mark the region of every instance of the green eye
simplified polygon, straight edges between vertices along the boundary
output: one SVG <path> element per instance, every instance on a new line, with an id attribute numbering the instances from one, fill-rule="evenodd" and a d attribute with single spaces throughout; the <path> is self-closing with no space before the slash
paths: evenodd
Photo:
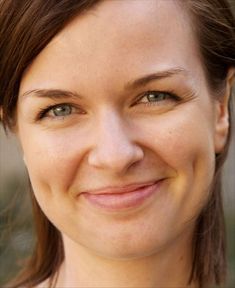
<path id="1" fill-rule="evenodd" d="M 60 117 L 62 118 L 62 119 L 69 116 L 73 114 L 86 114 L 84 110 L 74 104 L 64 103 L 60 103 L 62 104 L 51 105 L 47 107 L 40 110 L 36 118 L 37 120 L 41 120 L 45 118 L 58 118 L 59 121 Z"/>
<path id="2" fill-rule="evenodd" d="M 70 105 L 66 104 L 62 104 L 62 105 L 57 106 L 53 108 L 52 108 L 50 112 L 53 113 L 53 116 L 58 116 L 56 117 L 63 116 L 61 117 L 66 116 L 67 116 L 71 114 L 72 112 L 72 107 Z"/>
<path id="3" fill-rule="evenodd" d="M 141 103 L 142 102 L 157 102 L 169 99 L 170 98 L 171 100 L 172 96 L 168 93 L 164 92 L 151 91 L 151 92 L 146 93 L 142 99 Z"/>

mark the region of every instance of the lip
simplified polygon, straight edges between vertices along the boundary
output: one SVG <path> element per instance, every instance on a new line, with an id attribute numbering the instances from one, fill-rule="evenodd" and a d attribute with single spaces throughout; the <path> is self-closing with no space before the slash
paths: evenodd
<path id="1" fill-rule="evenodd" d="M 154 182 L 130 185 L 123 187 L 113 187 L 102 189 L 95 190 L 87 192 L 82 192 L 80 195 L 84 197 L 92 206 L 110 211 L 115 211 L 124 210 L 137 207 L 142 205 L 154 194 L 159 190 L 162 180 L 159 180 Z"/>

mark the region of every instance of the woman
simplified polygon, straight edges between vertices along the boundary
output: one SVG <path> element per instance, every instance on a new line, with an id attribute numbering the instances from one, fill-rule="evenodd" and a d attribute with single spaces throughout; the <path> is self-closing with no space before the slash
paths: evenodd
<path id="1" fill-rule="evenodd" d="M 225 249 L 223 215 L 221 197 L 221 168 L 227 155 L 232 121 L 230 116 L 235 60 L 235 22 L 226 0 L 112 1 L 27 0 L 19 1 L 2 0 L 0 6 L 0 94 L 3 124 L 16 134 L 21 144 L 23 156 L 32 186 L 32 195 L 37 231 L 37 241 L 34 254 L 14 287 L 200 287 L 223 283 L 225 274 Z"/>

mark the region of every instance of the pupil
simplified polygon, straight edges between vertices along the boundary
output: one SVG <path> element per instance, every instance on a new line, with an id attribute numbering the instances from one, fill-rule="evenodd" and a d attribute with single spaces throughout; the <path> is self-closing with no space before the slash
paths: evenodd
<path id="1" fill-rule="evenodd" d="M 153 94 L 149 94 L 148 99 L 150 102 L 157 101 L 155 100 L 160 100 L 164 97 L 163 96 L 162 94 L 156 94 L 158 95 Z"/>
<path id="2" fill-rule="evenodd" d="M 67 107 L 65 104 L 64 106 L 60 106 L 55 108 L 54 112 L 55 116 L 65 116 L 70 114 L 71 112 L 71 107 L 67 105 Z"/>
<path id="3" fill-rule="evenodd" d="M 154 93 L 148 95 L 148 100 L 151 102 L 153 102 L 157 100 L 163 100 L 165 96 L 163 93 L 153 94 Z"/>

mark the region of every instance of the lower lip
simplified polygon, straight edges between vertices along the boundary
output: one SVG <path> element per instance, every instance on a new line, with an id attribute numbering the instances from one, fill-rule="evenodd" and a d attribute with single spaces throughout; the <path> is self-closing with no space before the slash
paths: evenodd
<path id="1" fill-rule="evenodd" d="M 89 203 L 97 207 L 112 211 L 119 210 L 120 210 L 137 207 L 146 202 L 147 198 L 148 199 L 159 190 L 162 180 L 157 182 L 156 181 L 153 185 L 145 186 L 143 187 L 130 192 L 125 193 L 105 194 L 95 194 L 85 193 L 81 194 L 89 201 Z"/>

